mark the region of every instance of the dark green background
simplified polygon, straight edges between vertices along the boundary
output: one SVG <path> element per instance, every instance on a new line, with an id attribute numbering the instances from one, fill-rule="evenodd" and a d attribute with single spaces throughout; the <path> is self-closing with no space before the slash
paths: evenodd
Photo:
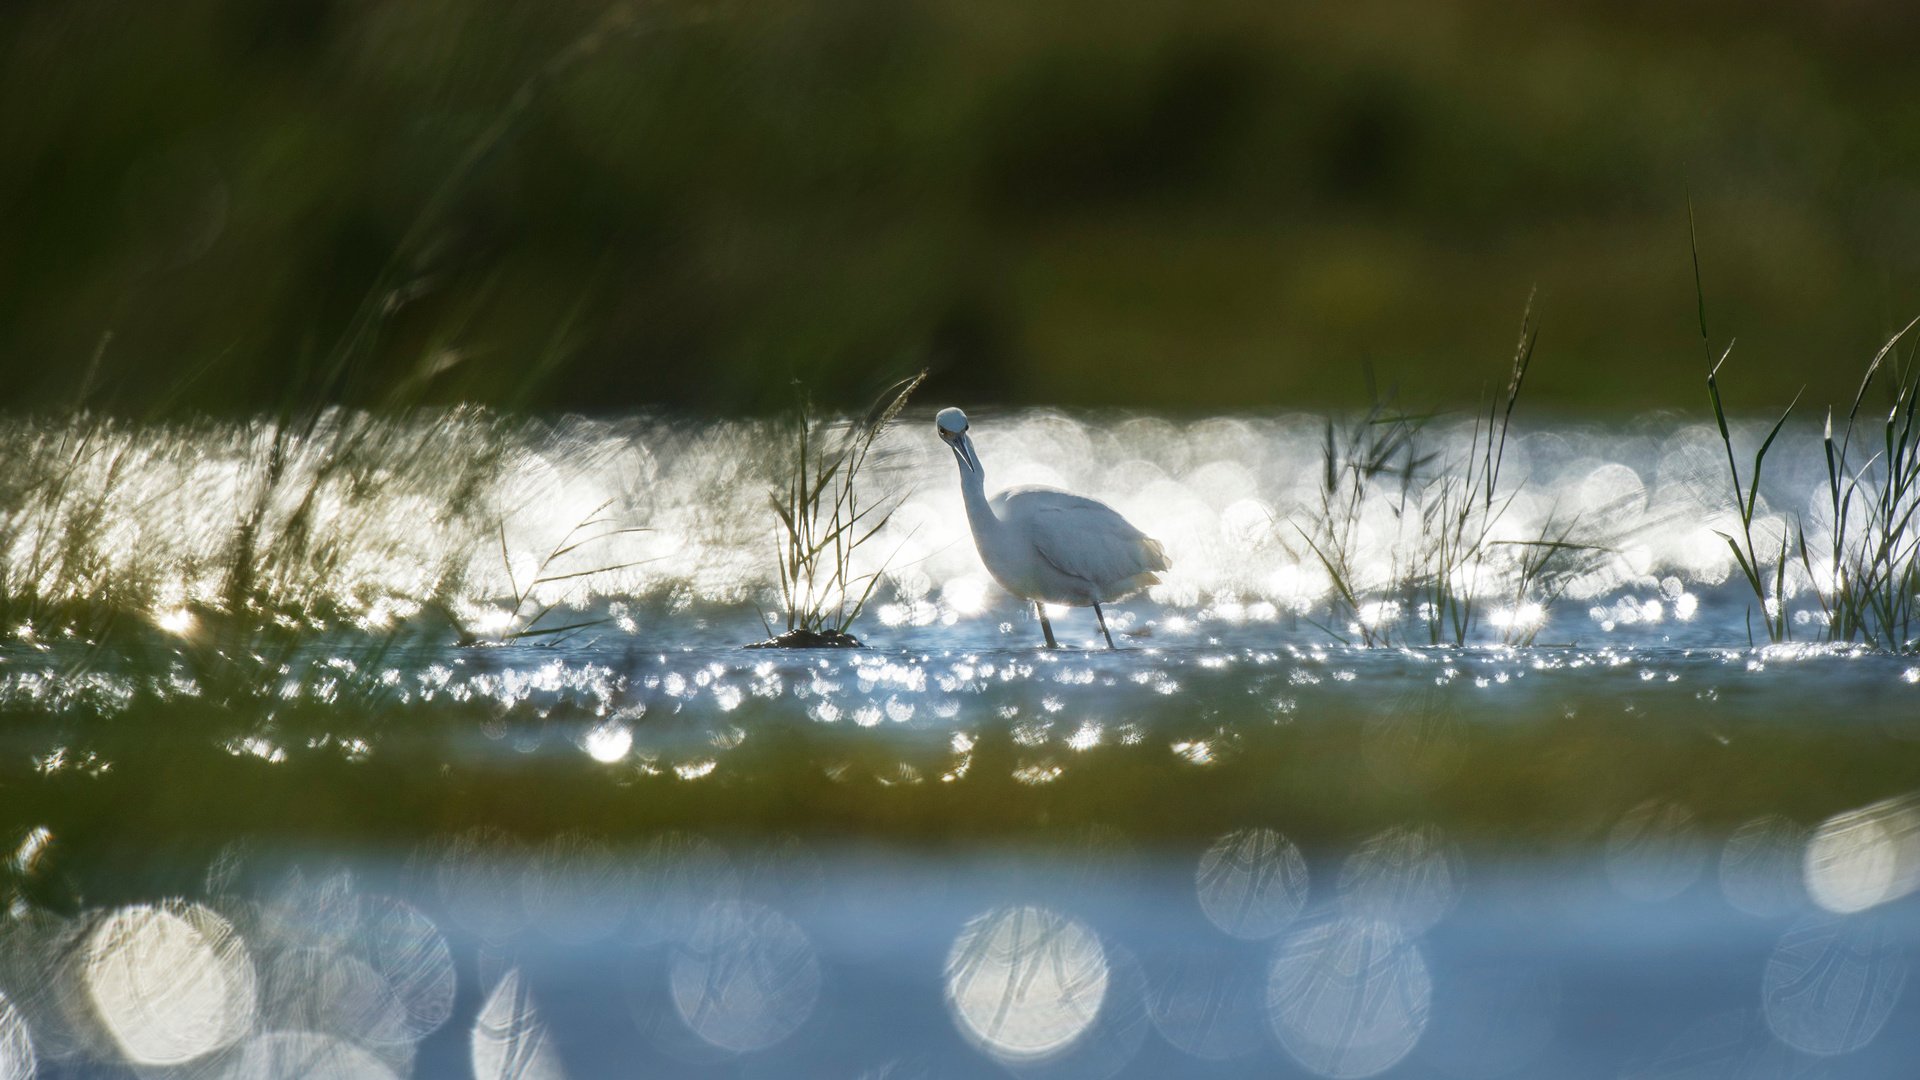
<path id="1" fill-rule="evenodd" d="M 7 405 L 41 408 L 72 402 L 106 333 L 92 400 L 117 409 L 247 409 L 295 400 L 490 400 L 533 407 L 759 409 L 783 403 L 796 376 L 833 401 L 860 398 L 886 375 L 930 363 L 940 399 L 1213 410 L 1354 402 L 1366 363 L 1419 401 L 1470 401 L 1498 378 L 1531 287 L 1542 332 L 1535 402 L 1569 409 L 1702 405 L 1685 198 L 1696 204 L 1711 332 L 1737 338 L 1733 405 L 1779 403 L 1805 382 L 1815 399 L 1842 397 L 1877 344 L 1920 308 L 1920 14 L 1892 1 L 1405 2 L 866 0 L 630 4 L 421 0 L 199 0 L 27 3 L 0 13 L 0 373 Z"/>

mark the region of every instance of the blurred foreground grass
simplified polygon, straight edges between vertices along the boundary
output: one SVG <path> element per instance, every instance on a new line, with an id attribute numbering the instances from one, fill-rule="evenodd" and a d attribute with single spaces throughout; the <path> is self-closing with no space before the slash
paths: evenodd
<path id="1" fill-rule="evenodd" d="M 882 736 L 767 717 L 750 719 L 755 735 L 699 781 L 634 762 L 602 767 L 565 745 L 508 752 L 542 740 L 537 730 L 508 732 L 496 754 L 451 754 L 454 722 L 482 719 L 459 711 L 437 721 L 401 713 L 368 718 L 380 749 L 362 762 L 335 748 L 274 762 L 195 735 L 241 718 L 182 708 L 133 712 L 108 739 L 121 752 L 97 775 L 75 757 L 51 774 L 25 775 L 23 755 L 9 754 L 7 823 L 45 825 L 76 849 L 117 850 L 200 842 L 216 847 L 241 834 L 269 835 L 282 843 L 383 847 L 486 824 L 528 838 L 577 831 L 630 840 L 666 828 L 747 835 L 787 834 L 935 848 L 992 841 L 1042 844 L 1065 827 L 1109 826 L 1144 847 L 1189 845 L 1250 822 L 1275 824 L 1308 847 L 1333 847 L 1398 822 L 1434 822 L 1468 845 L 1516 857 L 1598 846 L 1624 814 L 1650 799 L 1684 806 L 1686 826 L 1721 836 L 1751 818 L 1774 813 L 1809 824 L 1859 804 L 1907 793 L 1920 766 L 1920 744 L 1871 725 L 1821 728 L 1758 721 L 1729 739 L 1665 719 L 1546 719 L 1523 730 L 1488 731 L 1465 724 L 1437 763 L 1415 739 L 1395 749 L 1369 709 L 1286 728 L 1256 729 L 1264 717 L 1222 719 L 1239 730 L 1217 762 L 1197 765 L 1162 739 L 1096 748 L 1070 758 L 1023 752 L 1003 726 L 984 723 L 962 776 L 943 781 L 958 757 L 945 746 L 906 746 Z M 14 741 L 36 726 L 13 716 Z M 1056 765 L 1060 774 L 1039 782 L 1031 771 Z"/>
<path id="2" fill-rule="evenodd" d="M 668 692 L 640 690 L 649 657 L 602 658 L 635 674 L 611 703 L 627 718 L 608 753 L 605 706 L 450 694 L 430 702 L 398 693 L 432 658 L 395 652 L 358 666 L 324 661 L 284 670 L 236 648 L 208 656 L 198 667 L 123 665 L 114 695 L 31 696 L 12 683 L 0 714 L 0 830 L 12 845 L 43 830 L 56 839 L 54 864 L 14 867 L 15 881 L 39 902 L 60 904 L 62 889 L 96 892 L 170 868 L 202 866 L 244 836 L 278 850 L 393 851 L 481 828 L 504 844 L 578 833 L 629 846 L 671 829 L 747 841 L 785 835 L 934 852 L 988 845 L 1084 847 L 1091 828 L 1146 850 L 1189 848 L 1229 829 L 1268 824 L 1312 851 L 1336 850 L 1390 825 L 1435 825 L 1469 850 L 1516 861 L 1616 848 L 1658 859 L 1667 846 L 1700 844 L 1770 815 L 1807 827 L 1848 809 L 1910 793 L 1920 757 L 1898 686 L 1897 660 L 1869 655 L 1778 656 L 1743 671 L 1738 656 L 1695 666 L 1677 683 L 1639 678 L 1675 660 L 1578 664 L 1494 691 L 1474 684 L 1507 669 L 1511 653 L 1443 651 L 1448 686 L 1430 660 L 1354 651 L 1332 665 L 1361 664 L 1362 680 L 1339 680 L 1298 706 L 1262 704 L 1289 669 L 1228 671 L 1175 692 L 1030 689 L 963 700 L 951 720 L 874 727 L 819 721 L 796 696 L 752 697 L 722 714 L 681 715 Z M 555 663 L 537 649 L 493 660 L 502 678 Z M 1061 711 L 1007 705 L 1028 695 L 1059 693 Z M 1321 661 L 1291 668 L 1312 682 Z M 790 674 L 798 682 L 813 662 L 795 659 Z M 408 668 L 398 680 L 382 676 L 387 663 Z"/>

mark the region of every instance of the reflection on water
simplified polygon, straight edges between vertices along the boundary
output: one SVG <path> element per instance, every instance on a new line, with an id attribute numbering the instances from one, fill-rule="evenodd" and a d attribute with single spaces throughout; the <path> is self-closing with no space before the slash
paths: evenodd
<path id="1" fill-rule="evenodd" d="M 44 780 L 101 780 L 154 750 L 158 730 L 193 733 L 185 742 L 257 769 L 326 763 L 439 769 L 458 762 L 573 768 L 604 783 L 689 790 L 751 778 L 800 744 L 834 782 L 915 790 L 930 784 L 971 791 L 1007 780 L 1041 792 L 1149 755 L 1183 775 L 1226 767 L 1223 783 L 1238 784 L 1239 760 L 1318 740 L 1344 741 L 1337 771 L 1360 792 L 1399 792 L 1409 800 L 1450 800 L 1477 767 L 1473 748 L 1503 728 L 1544 743 L 1562 730 L 1577 736 L 1527 782 L 1558 778 L 1566 795 L 1611 794 L 1575 765 L 1612 766 L 1614 750 L 1591 741 L 1647 737 L 1705 768 L 1750 744 L 1780 749 L 1778 768 L 1799 768 L 1779 736 L 1793 727 L 1861 738 L 1892 738 L 1896 757 L 1916 752 L 1905 722 L 1920 701 L 1909 660 L 1846 648 L 1369 650 L 1349 647 L 1155 646 L 1114 655 L 981 650 L 796 652 L 774 659 L 735 649 L 464 649 L 444 644 L 388 653 L 346 675 L 325 640 L 281 663 L 266 689 L 250 681 L 251 663 L 181 651 L 105 664 L 77 645 L 0 657 L 0 711 L 13 717 L 0 767 Z M 1710 852 L 1701 819 L 1717 812 L 1665 783 L 1611 803 L 1603 837 L 1622 894 L 1654 901 L 1674 895 L 1713 869 L 1737 890 L 1744 865 L 1799 843 L 1770 826 Z M 1230 832 L 1225 820 L 1197 874 L 1203 907 L 1238 937 L 1270 938 L 1296 913 L 1308 880 L 1292 833 Z M 1822 824 L 1820 896 L 1840 910 L 1910 893 L 1916 881 L 1916 813 L 1898 800 Z M 1408 824 L 1343 871 L 1384 905 L 1439 904 L 1452 889 L 1450 839 Z M 463 896 L 510 895 L 523 887 L 517 872 L 487 855 L 494 841 L 474 832 L 437 869 Z M 616 892 L 631 888 L 593 847 L 562 837 L 543 842 L 543 856 Z M 516 929 L 526 913 L 480 900 L 461 922 L 490 937 Z M 9 842 L 20 865 L 38 859 L 40 821 L 23 820 Z M 1813 807 L 1814 821 L 1891 792 L 1881 788 L 1852 803 Z M 1659 764 L 1620 747 L 1619 765 L 1635 772 Z M 1774 783 L 1844 784 L 1850 777 L 1831 772 Z M 1305 760 L 1284 756 L 1274 767 L 1307 772 Z M 1754 805 L 1755 817 L 1786 805 Z"/>

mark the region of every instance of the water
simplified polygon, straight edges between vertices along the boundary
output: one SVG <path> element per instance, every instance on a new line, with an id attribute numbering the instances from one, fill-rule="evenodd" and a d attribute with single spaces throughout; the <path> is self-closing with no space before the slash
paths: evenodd
<path id="1" fill-rule="evenodd" d="M 1819 640 L 1818 565 L 1788 574 L 1790 644 L 1769 646 L 1720 532 L 1734 526 L 1712 429 L 1678 418 L 1521 432 L 1501 478 L 1515 487 L 1495 537 L 1522 541 L 1569 522 L 1595 545 L 1532 593 L 1514 592 L 1510 563 L 1490 562 L 1470 643 L 1434 647 L 1411 598 L 1384 589 L 1422 550 L 1419 521 L 1377 490 L 1355 512 L 1351 572 L 1400 611 L 1340 609 L 1303 538 L 1318 504 L 1321 422 L 1312 418 L 974 417 L 990 485 L 1048 481 L 1111 500 L 1174 555 L 1166 585 L 1109 613 L 1125 651 L 1105 653 L 1087 613 L 1054 614 L 1066 651 L 1038 651 L 1039 625 L 981 575 L 944 450 L 916 424 L 890 434 L 875 485 L 905 498 L 862 565 L 887 571 L 856 651 L 743 651 L 776 601 L 765 489 L 780 457 L 772 426 L 655 420 L 535 422 L 459 412 L 395 424 L 344 417 L 276 447 L 271 427 L 12 426 L 7 454 L 67 483 L 9 480 L 8 642 L 0 651 L 0 822 L 12 851 L 0 959 L 0 1076 L 737 1076 L 1872 1077 L 1905 1075 L 1920 1046 L 1920 998 L 1905 985 L 1920 940 L 1920 660 Z M 1769 468 L 1761 535 L 1798 521 L 1819 549 L 1819 462 L 1801 448 Z M 226 616 L 237 566 L 265 617 Z M 1471 432 L 1446 429 L 1435 445 L 1457 458 Z"/>
<path id="2" fill-rule="evenodd" d="M 570 609 L 647 601 L 628 628 L 679 643 L 735 643 L 752 628 L 712 623 L 729 605 L 770 606 L 776 529 L 766 498 L 788 444 L 776 425 L 652 420 L 538 422 L 460 410 L 396 424 L 338 413 L 276 445 L 273 424 L 153 428 L 87 421 L 12 427 L 1 435 L 16 470 L 8 502 L 28 509 L 7 522 L 12 574 L 48 594 L 81 599 L 102 583 L 151 596 L 155 620 L 224 598 L 238 532 L 251 521 L 253 559 L 277 540 L 299 540 L 298 560 L 259 585 L 276 600 L 321 603 L 373 628 L 413 614 L 437 586 L 449 586 L 451 614 L 480 634 L 518 630 L 547 603 Z M 1321 417 L 1217 418 L 1183 422 L 1131 415 L 1086 419 L 1038 413 L 974 418 L 990 487 L 1047 483 L 1106 499 L 1169 549 L 1177 568 L 1150 603 L 1216 628 L 1312 618 L 1329 590 L 1326 572 L 1310 547 L 1323 479 Z M 1712 425 L 1654 416 L 1635 423 L 1514 432 L 1501 473 L 1501 512 L 1488 533 L 1493 549 L 1566 531 L 1606 550 L 1567 568 L 1563 599 L 1544 606 L 1543 640 L 1594 642 L 1626 625 L 1687 631 L 1693 597 L 1736 576 L 1723 533 L 1739 531 L 1724 476 L 1725 458 Z M 901 424 L 883 439 L 870 490 L 900 497 L 901 507 L 856 558 L 855 574 L 886 568 L 885 602 L 864 627 L 879 640 L 908 647 L 973 644 L 1012 616 L 972 551 L 950 456 L 922 425 Z M 1422 557 L 1421 518 L 1439 489 L 1402 503 L 1384 479 L 1353 513 L 1350 566 L 1356 591 L 1377 590 Z M 1816 440 L 1800 438 L 1774 452 L 1754 528 L 1763 552 L 1797 519 L 1819 553 L 1832 518 L 1816 485 L 1825 475 Z M 1429 430 L 1436 476 L 1466 468 L 1472 427 L 1465 421 Z M 1690 640 L 1744 645 L 1745 629 L 1716 624 Z M 1518 616 L 1504 605 L 1494 576 L 1481 583 L 1493 622 Z M 1806 573 L 1790 567 L 1789 596 L 1805 593 Z M 501 599 L 528 593 L 518 611 Z"/>

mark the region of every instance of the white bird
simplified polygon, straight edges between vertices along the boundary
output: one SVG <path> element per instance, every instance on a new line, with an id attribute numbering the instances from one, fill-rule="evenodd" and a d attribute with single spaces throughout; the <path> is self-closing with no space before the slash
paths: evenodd
<path id="1" fill-rule="evenodd" d="M 1104 503 L 1048 487 L 1019 485 L 987 498 L 984 488 L 984 471 L 968 433 L 968 421 L 961 409 L 949 407 L 936 414 L 936 429 L 957 458 L 967 516 L 983 565 L 999 584 L 1014 595 L 1034 603 L 1049 648 L 1059 648 L 1042 604 L 1092 606 L 1109 648 L 1117 648 L 1105 623 L 1101 603 L 1118 601 L 1160 581 L 1156 573 L 1172 566 L 1162 547 Z"/>

